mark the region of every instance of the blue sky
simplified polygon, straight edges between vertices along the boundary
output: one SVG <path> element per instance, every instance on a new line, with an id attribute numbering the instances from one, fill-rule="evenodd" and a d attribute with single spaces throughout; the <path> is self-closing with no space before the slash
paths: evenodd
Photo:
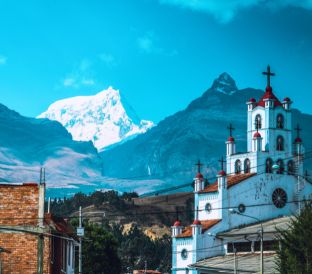
<path id="1" fill-rule="evenodd" d="M 295 102 L 294 106 L 307 113 L 312 113 L 311 105 L 312 95 L 312 0 L 279 0 L 271 1 L 249 0 L 109 0 L 65 0 L 28 1 L 0 0 L 0 102 L 26 116 L 35 116 L 41 113 L 55 100 L 73 96 L 94 94 L 110 86 L 120 90 L 122 94 L 133 107 L 141 118 L 157 122 L 169 115 L 184 108 L 192 100 L 201 95 L 218 75 L 225 71 L 231 74 L 236 81 L 239 88 L 250 87 L 265 88 L 265 78 L 260 74 L 269 62 L 277 75 L 273 80 L 273 87 L 279 97 L 290 96 Z"/>

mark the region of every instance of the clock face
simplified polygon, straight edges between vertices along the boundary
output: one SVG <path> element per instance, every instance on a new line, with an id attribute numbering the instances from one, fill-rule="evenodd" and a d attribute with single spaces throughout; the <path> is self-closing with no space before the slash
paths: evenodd
<path id="1" fill-rule="evenodd" d="M 276 189 L 275 189 L 272 195 L 272 200 L 274 205 L 278 208 L 282 208 L 286 205 L 287 201 L 287 194 L 282 188 L 278 188 Z"/>

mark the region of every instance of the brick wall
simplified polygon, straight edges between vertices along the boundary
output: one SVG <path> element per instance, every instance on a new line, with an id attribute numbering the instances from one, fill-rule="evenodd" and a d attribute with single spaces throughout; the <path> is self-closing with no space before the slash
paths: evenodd
<path id="1" fill-rule="evenodd" d="M 39 189 L 37 184 L 25 184 L 23 185 L 0 185 L 0 225 L 38 225 L 38 215 L 39 193 Z"/>

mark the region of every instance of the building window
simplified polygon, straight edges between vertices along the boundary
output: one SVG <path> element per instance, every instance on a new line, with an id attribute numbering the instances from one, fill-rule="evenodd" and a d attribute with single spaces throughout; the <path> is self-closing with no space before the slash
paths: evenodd
<path id="1" fill-rule="evenodd" d="M 210 213 L 212 209 L 212 205 L 209 203 L 208 202 L 205 206 L 205 211 L 208 213 Z"/>
<path id="2" fill-rule="evenodd" d="M 266 173 L 272 173 L 273 160 L 271 158 L 267 158 L 266 161 Z"/>
<path id="3" fill-rule="evenodd" d="M 241 173 L 241 161 L 240 160 L 236 160 L 235 165 L 235 173 L 237 174 Z"/>
<path id="4" fill-rule="evenodd" d="M 275 189 L 272 195 L 272 200 L 274 205 L 278 208 L 282 208 L 286 205 L 287 201 L 287 194 L 283 189 L 279 188 Z"/>
<path id="5" fill-rule="evenodd" d="M 257 114 L 255 118 L 255 129 L 261 129 L 262 127 L 262 122 L 261 115 L 259 114 Z"/>
<path id="6" fill-rule="evenodd" d="M 293 160 L 289 160 L 287 164 L 287 173 L 288 175 L 292 175 L 295 174 L 295 169 L 294 162 Z"/>
<path id="7" fill-rule="evenodd" d="M 283 174 L 284 170 L 284 163 L 282 159 L 278 159 L 276 163 L 279 167 L 277 171 L 277 174 Z"/>
<path id="8" fill-rule="evenodd" d="M 188 256 L 188 251 L 185 249 L 184 248 L 181 252 L 181 258 L 184 260 L 186 260 Z"/>
<path id="9" fill-rule="evenodd" d="M 250 173 L 250 161 L 247 157 L 247 159 L 245 159 L 244 164 L 244 173 Z"/>
<path id="10" fill-rule="evenodd" d="M 282 129 L 284 128 L 284 118 L 282 114 L 278 114 L 277 117 L 277 128 Z"/>
<path id="11" fill-rule="evenodd" d="M 277 145 L 277 150 L 279 151 L 283 151 L 284 149 L 284 138 L 282 136 L 278 136 L 277 139 L 277 143 L 276 147 Z"/>

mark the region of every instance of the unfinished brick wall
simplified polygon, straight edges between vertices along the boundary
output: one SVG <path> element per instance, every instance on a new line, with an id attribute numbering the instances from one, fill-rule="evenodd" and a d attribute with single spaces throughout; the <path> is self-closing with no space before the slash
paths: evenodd
<path id="1" fill-rule="evenodd" d="M 20 225 L 29 225 L 36 226 L 38 223 L 38 215 L 39 193 L 39 189 L 37 184 L 25 184 L 23 185 L 0 185 L 0 225 L 7 225 L 11 226 Z"/>

